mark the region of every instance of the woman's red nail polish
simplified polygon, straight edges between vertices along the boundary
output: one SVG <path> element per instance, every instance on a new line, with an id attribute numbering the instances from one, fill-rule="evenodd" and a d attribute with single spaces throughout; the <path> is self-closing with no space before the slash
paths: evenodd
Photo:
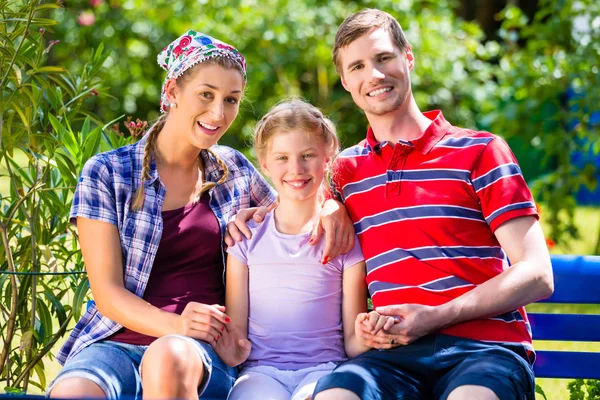
<path id="1" fill-rule="evenodd" d="M 329 261 L 329 257 L 325 257 L 322 262 L 323 265 L 327 263 Z"/>
<path id="2" fill-rule="evenodd" d="M 223 327 L 222 325 L 221 331 L 224 331 L 225 329 L 224 325 Z"/>
<path id="3" fill-rule="evenodd" d="M 226 317 L 225 320 L 228 324 L 230 322 L 230 318 L 228 317 Z"/>

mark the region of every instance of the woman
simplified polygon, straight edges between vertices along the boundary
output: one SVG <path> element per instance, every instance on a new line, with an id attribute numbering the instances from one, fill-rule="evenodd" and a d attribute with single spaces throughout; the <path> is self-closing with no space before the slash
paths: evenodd
<path id="1" fill-rule="evenodd" d="M 161 117 L 139 143 L 92 157 L 85 165 L 73 201 L 70 220 L 77 224 L 81 248 L 95 302 L 80 320 L 58 356 L 64 367 L 47 391 L 51 397 L 92 397 L 199 398 L 225 398 L 235 379 L 234 366 L 246 357 L 251 348 L 225 314 L 223 275 L 223 240 L 227 222 L 239 209 L 255 206 L 271 206 L 275 201 L 275 193 L 254 168 L 238 151 L 215 144 L 236 118 L 245 86 L 246 70 L 244 58 L 235 48 L 201 33 L 189 31 L 167 46 L 158 56 L 159 63 L 167 72 L 161 95 Z M 333 219 L 344 220 L 339 210 Z"/>

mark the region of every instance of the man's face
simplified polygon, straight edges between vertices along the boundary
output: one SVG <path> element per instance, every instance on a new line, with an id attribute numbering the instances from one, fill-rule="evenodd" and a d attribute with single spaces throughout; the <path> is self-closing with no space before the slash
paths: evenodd
<path id="1" fill-rule="evenodd" d="M 368 117 L 384 115 L 402 109 L 404 105 L 408 105 L 411 92 L 410 72 L 415 64 L 411 48 L 403 52 L 395 46 L 389 34 L 382 29 L 376 29 L 358 38 L 340 51 L 341 74 L 343 87 L 351 94 L 355 103 L 364 110 Z"/>

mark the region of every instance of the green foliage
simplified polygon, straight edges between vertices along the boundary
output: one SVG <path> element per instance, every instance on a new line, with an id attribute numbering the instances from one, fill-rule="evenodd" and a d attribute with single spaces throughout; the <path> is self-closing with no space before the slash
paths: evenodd
<path id="1" fill-rule="evenodd" d="M 56 341 L 66 333 L 69 322 L 78 318 L 88 291 L 87 278 L 70 272 L 84 270 L 74 231 L 68 221 L 69 208 L 80 171 L 85 161 L 102 147 L 107 148 L 111 142 L 126 141 L 111 130 L 103 131 L 98 118 L 86 109 L 99 90 L 98 73 L 107 57 L 102 45 L 89 53 L 90 62 L 82 66 L 80 75 L 73 75 L 62 67 L 46 65 L 55 45 L 45 37 L 57 21 L 43 16 L 58 8 L 58 4 L 35 1 L 0 1 L 0 62 L 2 99 L 0 105 L 0 179 L 8 184 L 0 196 L 0 329 L 1 335 L 0 380 L 8 393 L 25 392 L 30 385 L 43 390 L 47 383 L 42 359 L 49 353 Z"/>
<path id="2" fill-rule="evenodd" d="M 86 55 L 91 47 L 96 47 L 103 41 L 110 52 L 101 75 L 109 88 L 105 90 L 110 96 L 98 100 L 96 111 L 106 120 L 122 114 L 133 114 L 143 120 L 153 120 L 158 116 L 159 90 L 165 75 L 156 62 L 156 55 L 170 42 L 188 29 L 200 30 L 235 45 L 248 59 L 248 84 L 245 101 L 234 125 L 223 139 L 223 143 L 249 153 L 249 139 L 256 120 L 284 97 L 298 95 L 318 105 L 336 122 L 344 144 L 351 145 L 364 138 L 367 122 L 341 85 L 331 60 L 331 50 L 337 28 L 344 18 L 363 7 L 377 7 L 390 12 L 401 22 L 414 48 L 417 60 L 412 82 L 419 105 L 424 109 L 442 108 L 449 120 L 468 126 L 476 126 L 477 114 L 495 86 L 486 84 L 491 78 L 490 65 L 484 61 L 493 55 L 494 48 L 481 45 L 482 33 L 478 26 L 457 19 L 452 11 L 453 0 L 411 1 L 367 1 L 359 2 L 307 0 L 302 1 L 270 0 L 167 1 L 115 0 L 91 2 L 80 0 L 70 2 L 70 10 L 57 10 L 56 38 L 62 40 L 53 53 L 53 61 L 72 70 L 82 65 L 72 54 Z M 93 26 L 78 26 L 78 13 L 95 16 Z"/>
<path id="3" fill-rule="evenodd" d="M 552 167 L 552 172 L 534 182 L 533 189 L 537 199 L 545 202 L 551 237 L 554 241 L 564 243 L 569 239 L 579 237 L 573 221 L 576 204 L 574 196 L 582 185 L 594 191 L 598 178 L 598 169 L 591 162 L 580 166 L 573 162 L 573 153 L 596 154 L 600 152 L 600 125 L 589 123 L 592 111 L 600 111 L 600 95 L 596 88 L 600 86 L 600 25 L 597 20 L 600 13 L 600 3 L 594 0 L 542 0 L 533 21 L 528 21 L 520 9 L 510 5 L 502 12 L 503 24 L 500 34 L 504 38 L 503 49 L 496 71 L 496 78 L 498 82 L 497 103 L 486 114 L 487 122 L 492 130 L 503 133 L 507 138 L 517 138 L 527 145 L 529 153 L 536 152 L 543 154 L 542 162 Z M 563 213 L 568 218 L 560 218 Z"/>
<path id="4" fill-rule="evenodd" d="M 600 380 L 589 380 L 577 379 L 569 382 L 568 387 L 570 394 L 569 400 L 600 400 Z"/>

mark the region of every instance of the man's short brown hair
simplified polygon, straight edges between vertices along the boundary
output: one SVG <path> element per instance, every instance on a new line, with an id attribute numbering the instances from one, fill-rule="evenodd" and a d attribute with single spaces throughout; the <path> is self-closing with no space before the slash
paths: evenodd
<path id="1" fill-rule="evenodd" d="M 342 75 L 342 66 L 340 65 L 339 54 L 340 49 L 349 45 L 354 41 L 365 34 L 375 29 L 383 29 L 389 33 L 395 45 L 402 51 L 406 51 L 410 46 L 398 21 L 392 15 L 380 10 L 367 8 L 346 18 L 337 31 L 335 38 L 333 52 L 333 61 L 336 67 L 338 74 Z"/>

